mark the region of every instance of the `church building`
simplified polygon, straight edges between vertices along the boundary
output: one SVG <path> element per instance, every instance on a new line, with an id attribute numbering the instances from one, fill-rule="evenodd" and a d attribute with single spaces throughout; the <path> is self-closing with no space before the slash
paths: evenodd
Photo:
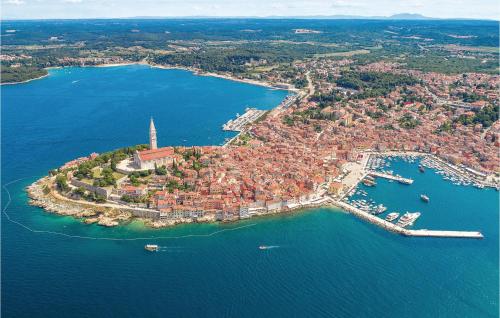
<path id="1" fill-rule="evenodd" d="M 136 151 L 134 155 L 134 163 L 138 169 L 143 170 L 154 169 L 155 165 L 159 167 L 164 166 L 162 165 L 168 166 L 172 164 L 174 160 L 174 151 L 173 147 L 169 147 L 157 148 L 157 135 L 156 130 L 153 119 L 151 118 L 149 131 L 150 143 L 149 141 L 150 149 L 141 151 Z"/>

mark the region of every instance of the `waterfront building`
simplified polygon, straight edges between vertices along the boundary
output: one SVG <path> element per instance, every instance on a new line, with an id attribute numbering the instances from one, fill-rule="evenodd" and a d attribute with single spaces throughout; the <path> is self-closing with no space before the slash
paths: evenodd
<path id="1" fill-rule="evenodd" d="M 169 147 L 157 148 L 157 137 L 156 130 L 153 119 L 151 117 L 149 131 L 150 149 L 141 151 L 136 151 L 134 155 L 134 163 L 137 168 L 142 170 L 155 169 L 155 166 L 159 167 L 163 166 L 167 166 L 171 165 L 174 161 L 174 151 L 173 147 Z"/>

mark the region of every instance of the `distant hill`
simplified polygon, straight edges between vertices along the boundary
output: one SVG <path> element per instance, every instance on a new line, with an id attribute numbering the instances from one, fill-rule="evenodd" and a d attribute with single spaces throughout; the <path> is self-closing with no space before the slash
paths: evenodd
<path id="1" fill-rule="evenodd" d="M 387 19 L 402 20 L 421 20 L 436 19 L 424 16 L 420 14 L 405 13 L 401 13 L 399 14 L 392 15 L 388 17 L 387 18 Z"/>
<path id="2" fill-rule="evenodd" d="M 151 16 L 141 16 L 129 17 L 129 19 L 225 19 L 223 18 L 232 19 L 329 19 L 352 20 L 366 19 L 395 20 L 419 20 L 440 19 L 438 18 L 433 18 L 424 16 L 420 14 L 410 13 L 401 13 L 388 16 L 371 16 L 349 15 L 323 15 L 301 16 L 232 16 L 181 16 L 173 17 Z"/>

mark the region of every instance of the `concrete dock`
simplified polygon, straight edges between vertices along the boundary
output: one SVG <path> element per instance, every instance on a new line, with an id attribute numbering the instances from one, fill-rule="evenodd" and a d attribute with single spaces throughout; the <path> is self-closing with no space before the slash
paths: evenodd
<path id="1" fill-rule="evenodd" d="M 411 230 L 403 228 L 369 213 L 355 207 L 345 202 L 339 201 L 334 201 L 333 204 L 351 213 L 360 218 L 387 230 L 404 236 L 425 237 L 457 238 L 464 238 L 481 239 L 485 237 L 479 231 L 452 231 L 430 230 L 423 229 L 419 230 Z"/>
<path id="2" fill-rule="evenodd" d="M 484 238 L 481 232 L 473 231 L 453 231 L 431 230 L 421 230 L 405 230 L 405 234 L 404 232 L 403 235 L 421 237 L 432 237 L 455 238 L 469 238 L 480 239 Z"/>
<path id="3" fill-rule="evenodd" d="M 406 178 L 399 176 L 385 173 L 371 170 L 371 171 L 368 172 L 368 174 L 374 177 L 378 177 L 385 178 L 391 180 L 392 180 L 405 184 L 412 184 L 413 182 L 413 180 L 408 178 Z"/>
<path id="4" fill-rule="evenodd" d="M 236 118 L 237 119 L 230 120 L 225 124 L 223 125 L 222 129 L 225 131 L 232 131 L 241 132 L 244 128 L 247 125 L 253 122 L 263 115 L 268 111 L 264 110 L 260 110 L 253 108 L 247 108 L 245 113 L 242 115 Z"/>

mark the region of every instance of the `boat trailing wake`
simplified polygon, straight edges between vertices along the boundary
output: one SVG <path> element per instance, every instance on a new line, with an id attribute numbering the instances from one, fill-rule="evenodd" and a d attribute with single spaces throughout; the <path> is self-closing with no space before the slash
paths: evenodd
<path id="1" fill-rule="evenodd" d="M 12 201 L 11 195 L 9 190 L 7 186 L 28 178 L 29 177 L 24 177 L 8 182 L 1 187 L 6 191 L 8 198 L 7 202 L 5 206 L 2 210 L 2 212 L 8 221 L 17 225 L 33 233 L 40 234 L 48 234 L 71 238 L 93 240 L 118 241 L 133 241 L 161 239 L 178 239 L 194 237 L 210 237 L 221 233 L 226 232 L 234 231 L 250 227 L 257 225 L 255 223 L 232 228 L 218 230 L 210 233 L 204 234 L 189 234 L 177 236 L 157 236 L 145 237 L 125 238 L 103 237 L 98 237 L 74 235 L 69 234 L 61 232 L 45 230 L 40 230 L 34 229 L 22 223 L 11 218 L 7 211 Z M 165 246 L 161 248 L 173 248 Z"/>

